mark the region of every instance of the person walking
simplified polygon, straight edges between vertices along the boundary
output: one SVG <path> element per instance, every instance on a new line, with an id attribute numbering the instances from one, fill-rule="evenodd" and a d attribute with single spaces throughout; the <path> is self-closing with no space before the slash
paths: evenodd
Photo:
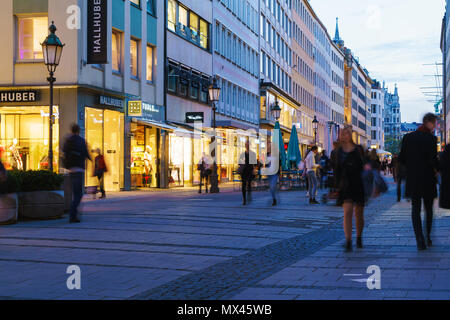
<path id="1" fill-rule="evenodd" d="M 317 202 L 315 198 L 317 190 L 317 185 L 318 183 L 316 173 L 316 169 L 320 166 L 316 165 L 316 163 L 315 158 L 318 152 L 318 148 L 317 146 L 313 146 L 307 156 L 305 160 L 306 172 L 308 181 L 308 185 L 309 203 L 312 204 L 319 204 L 319 202 Z"/>
<path id="2" fill-rule="evenodd" d="M 404 165 L 400 162 L 398 154 L 393 157 L 393 169 L 394 181 L 396 182 L 397 186 L 397 202 L 401 202 L 402 196 L 402 185 L 403 183 L 406 179 L 407 175 L 407 171 Z"/>
<path id="3" fill-rule="evenodd" d="M 104 188 L 104 175 L 107 170 L 106 164 L 104 158 L 104 157 L 101 153 L 101 152 L 100 148 L 97 148 L 96 151 L 97 155 L 94 159 L 94 176 L 97 177 L 101 194 L 100 200 L 106 198 L 106 194 Z M 97 191 L 94 194 L 94 199 L 95 199 Z"/>
<path id="4" fill-rule="evenodd" d="M 239 164 L 239 168 L 238 172 L 241 177 L 242 187 L 243 205 L 245 205 L 251 201 L 251 184 L 254 177 L 254 171 L 256 163 L 256 154 L 250 150 L 249 143 L 248 139 L 245 144 L 245 148 L 246 148 L 245 152 L 240 155 Z"/>
<path id="5" fill-rule="evenodd" d="M 415 131 L 404 136 L 402 143 L 399 161 L 406 167 L 407 174 L 406 181 L 406 196 L 411 198 L 412 206 L 412 222 L 416 238 L 417 246 L 418 250 L 423 250 L 432 245 L 431 236 L 433 213 L 433 204 L 434 200 L 437 196 L 437 173 L 439 168 L 437 154 L 437 139 L 432 132 L 436 129 L 437 116 L 431 113 L 429 113 L 424 116 L 422 125 Z M 421 213 L 422 201 L 423 201 L 426 213 L 426 231 L 427 243 L 425 240 L 422 229 Z"/>
<path id="6" fill-rule="evenodd" d="M 276 206 L 277 204 L 277 186 L 279 177 L 280 169 L 280 159 L 273 156 L 272 155 L 271 150 L 271 146 L 269 143 L 267 151 L 267 158 L 265 166 L 266 168 L 270 168 L 274 166 L 279 169 L 272 173 L 274 174 L 269 174 L 267 175 L 269 183 L 269 191 L 272 197 L 273 203 L 272 201 L 272 206 Z"/>
<path id="7" fill-rule="evenodd" d="M 441 155 L 440 160 L 440 166 L 441 182 L 440 189 L 439 206 L 444 209 L 450 209 L 450 143 L 445 148 Z"/>
<path id="8" fill-rule="evenodd" d="M 70 178 L 72 190 L 72 203 L 70 209 L 70 222 L 80 222 L 77 216 L 78 212 L 78 207 L 82 199 L 83 193 L 83 175 L 85 168 L 85 163 L 86 159 L 91 160 L 87 148 L 85 140 L 79 136 L 80 128 L 77 124 L 73 124 L 71 128 L 71 134 L 63 145 L 64 161 L 64 167 L 70 171 Z"/>
<path id="9" fill-rule="evenodd" d="M 206 193 L 208 193 L 208 184 L 209 176 L 211 175 L 212 171 L 211 166 L 211 162 L 204 152 L 203 152 L 202 156 L 198 165 L 198 169 L 200 173 L 200 180 L 199 189 L 198 193 L 201 193 L 203 181 L 205 182 L 205 185 Z"/>
<path id="10" fill-rule="evenodd" d="M 357 248 L 362 248 L 362 234 L 364 226 L 364 214 L 365 198 L 364 185 L 362 175 L 365 163 L 364 154 L 364 149 L 360 146 L 355 144 L 352 138 L 352 128 L 348 126 L 341 130 L 340 139 L 340 146 L 337 152 L 336 174 L 338 193 L 338 204 L 343 206 L 344 216 L 343 224 L 346 242 L 345 247 L 346 252 L 352 251 L 352 225 L 353 215 L 355 215 L 356 224 Z"/>
<path id="11" fill-rule="evenodd" d="M 325 150 L 323 150 L 321 154 L 319 162 L 320 166 L 320 188 L 323 189 L 324 187 L 324 182 L 327 177 L 329 169 L 329 159 L 327 155 Z"/>

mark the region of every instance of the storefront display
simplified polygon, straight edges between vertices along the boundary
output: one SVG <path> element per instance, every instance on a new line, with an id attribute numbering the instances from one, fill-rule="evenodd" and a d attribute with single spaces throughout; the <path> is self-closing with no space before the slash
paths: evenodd
<path id="1" fill-rule="evenodd" d="M 131 184 L 132 188 L 156 188 L 158 185 L 158 156 L 159 152 L 157 143 L 158 139 L 157 137 L 159 129 L 143 125 L 139 125 L 135 123 L 131 123 L 131 130 L 132 134 L 131 145 Z"/>
<path id="2" fill-rule="evenodd" d="M 30 170 L 46 170 L 48 167 L 49 106 L 2 106 L 0 109 L 1 132 L 0 133 L 0 143 L 2 150 L 2 161 L 7 169 Z M 55 123 L 53 126 L 53 145 L 54 161 L 53 166 L 56 171 L 58 167 L 59 151 L 59 106 L 53 106 L 53 113 L 55 116 Z"/>
<path id="3" fill-rule="evenodd" d="M 96 156 L 95 152 L 98 148 L 104 156 L 107 168 L 104 178 L 105 191 L 120 191 L 123 185 L 124 151 L 123 153 L 124 139 L 123 133 L 124 131 L 124 114 L 117 111 L 107 110 L 85 107 L 85 124 L 87 145 L 92 158 Z M 98 186 L 97 178 L 93 176 L 94 169 L 94 165 L 92 161 L 88 161 L 86 170 L 85 183 L 86 186 Z"/>

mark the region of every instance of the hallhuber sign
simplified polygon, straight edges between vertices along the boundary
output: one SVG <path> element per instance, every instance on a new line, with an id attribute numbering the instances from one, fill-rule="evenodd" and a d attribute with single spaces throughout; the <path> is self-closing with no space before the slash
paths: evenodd
<path id="1" fill-rule="evenodd" d="M 0 102 L 34 102 L 38 99 L 37 95 L 37 91 L 33 90 L 28 90 L 24 91 L 0 91 Z"/>
<path id="2" fill-rule="evenodd" d="M 87 50 L 87 64 L 104 64 L 108 63 L 107 58 L 107 33 L 108 29 L 107 22 L 107 0 L 88 0 L 88 10 L 87 43 L 88 41 Z"/>

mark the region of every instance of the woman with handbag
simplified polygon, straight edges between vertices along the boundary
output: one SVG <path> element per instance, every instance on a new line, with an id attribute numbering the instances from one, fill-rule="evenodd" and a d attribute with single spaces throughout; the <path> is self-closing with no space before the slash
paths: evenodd
<path id="1" fill-rule="evenodd" d="M 97 177 L 99 184 L 101 195 L 100 199 L 105 198 L 106 198 L 106 194 L 104 188 L 104 173 L 107 172 L 107 169 L 104 157 L 101 153 L 101 151 L 98 147 L 96 150 L 97 155 L 94 160 L 94 176 Z M 96 195 L 94 192 L 94 199 Z"/>
<path id="2" fill-rule="evenodd" d="M 339 194 L 337 203 L 343 206 L 344 214 L 344 218 L 343 225 L 346 239 L 345 250 L 347 252 L 352 251 L 352 220 L 354 214 L 356 221 L 357 247 L 362 249 L 362 235 L 364 224 L 364 216 L 365 196 L 363 179 L 364 165 L 365 167 L 364 151 L 362 147 L 354 143 L 352 136 L 352 128 L 347 126 L 341 131 L 340 138 L 340 146 L 337 152 L 336 163 L 336 182 Z"/>

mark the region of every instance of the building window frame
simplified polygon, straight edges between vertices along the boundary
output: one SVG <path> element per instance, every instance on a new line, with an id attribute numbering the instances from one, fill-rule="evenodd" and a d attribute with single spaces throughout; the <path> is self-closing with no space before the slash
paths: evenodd
<path id="1" fill-rule="evenodd" d="M 15 50 L 16 56 L 16 62 L 23 63 L 31 62 L 32 63 L 36 63 L 43 62 L 44 60 L 41 46 L 39 45 L 39 50 L 32 52 L 33 56 L 38 54 L 42 55 L 42 58 L 33 58 L 21 59 L 21 49 L 22 45 L 21 36 L 21 20 L 28 19 L 33 19 L 46 18 L 47 20 L 45 26 L 45 34 L 39 35 L 33 35 L 33 41 L 37 41 L 40 43 L 44 40 L 48 33 L 48 15 L 42 14 L 36 14 L 34 15 L 16 15 L 15 18 L 16 29 L 15 44 L 17 49 Z"/>

